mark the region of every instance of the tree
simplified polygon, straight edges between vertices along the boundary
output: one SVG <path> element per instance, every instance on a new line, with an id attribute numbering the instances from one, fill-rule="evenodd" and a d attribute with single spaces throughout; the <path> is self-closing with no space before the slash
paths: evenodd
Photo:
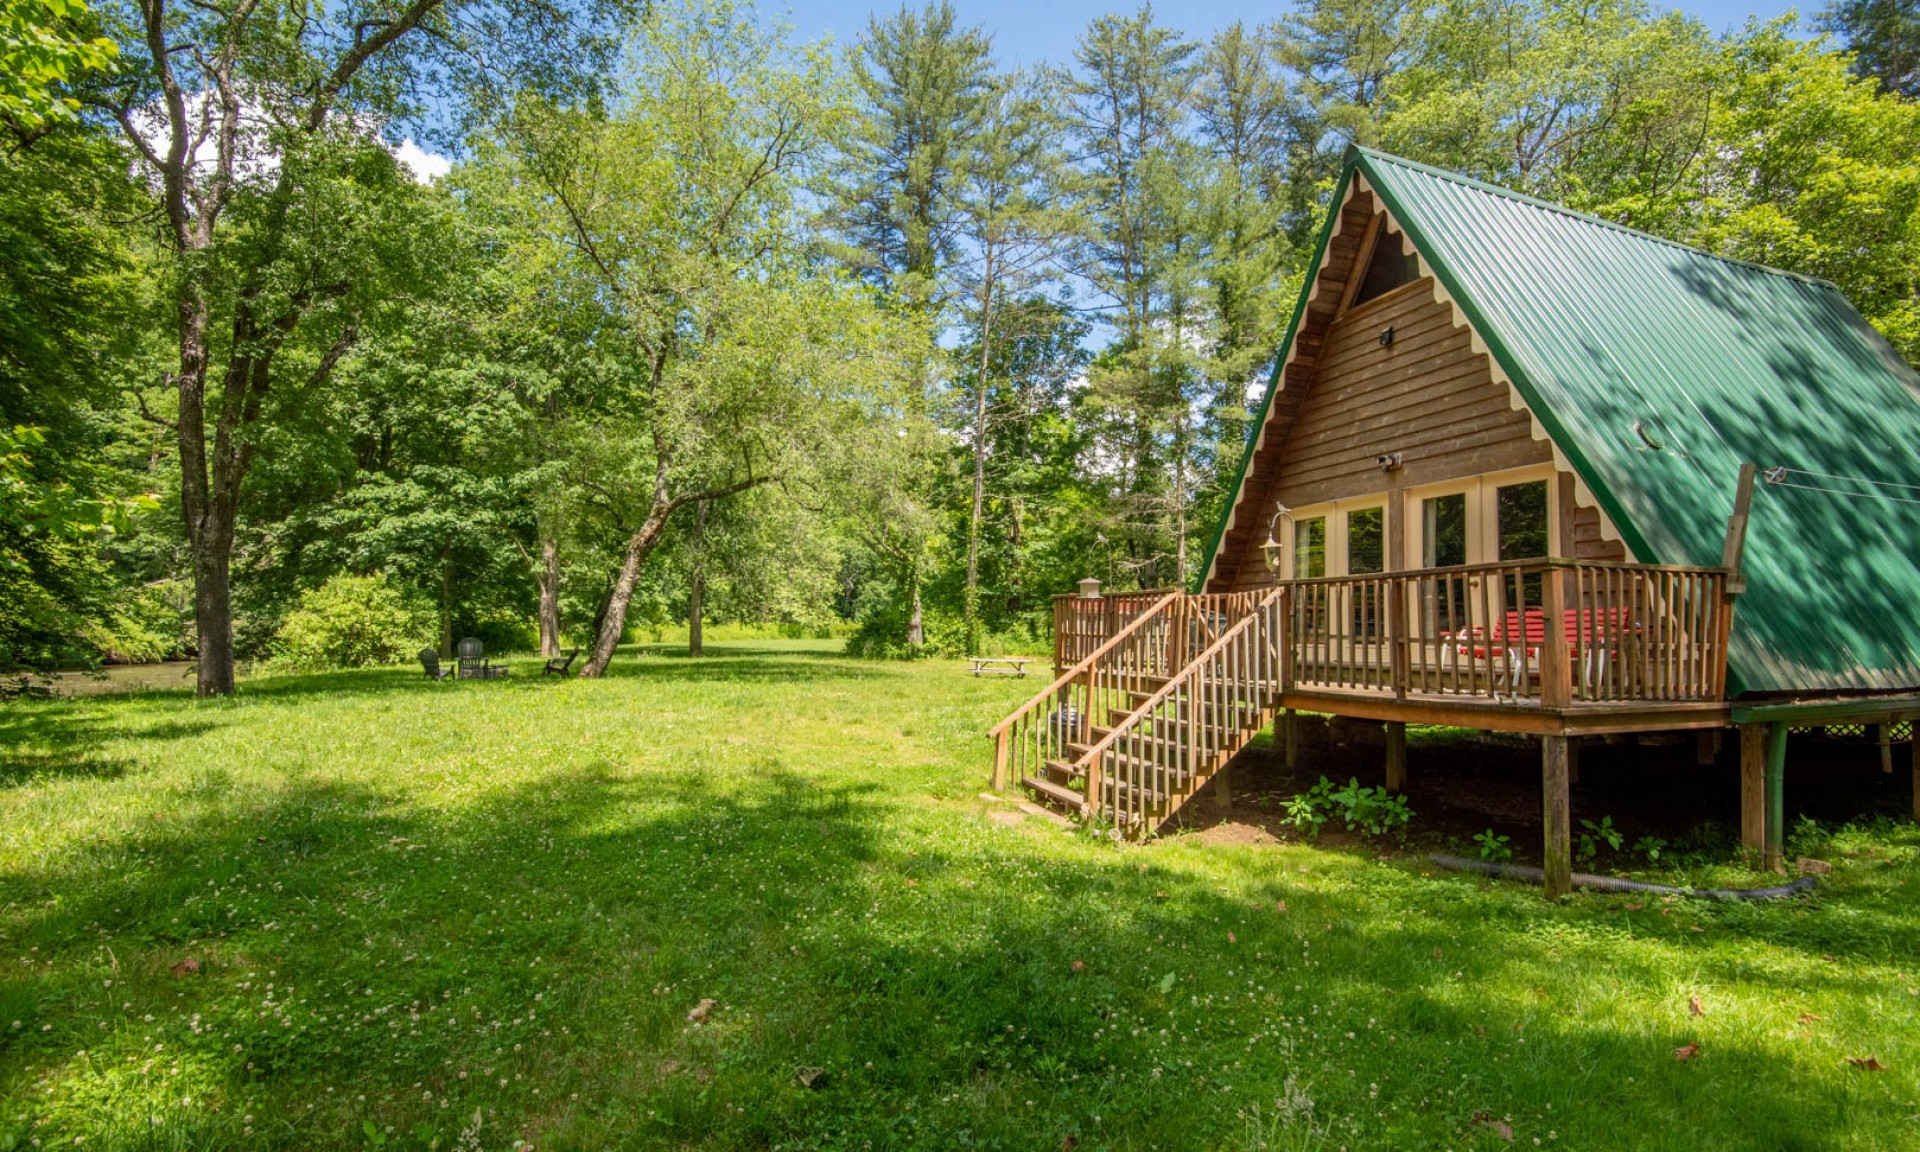
<path id="1" fill-rule="evenodd" d="M 1090 413 L 1103 421 L 1118 515 L 1111 525 L 1127 546 L 1129 569 L 1148 584 L 1185 576 L 1191 420 L 1189 347 L 1183 327 L 1194 304 L 1194 215 L 1197 154 L 1185 134 L 1193 76 L 1189 59 L 1196 49 L 1175 31 L 1155 23 L 1150 7 L 1131 17 L 1103 17 L 1093 22 L 1075 51 L 1080 70 L 1067 81 L 1071 130 L 1081 153 L 1076 189 L 1083 229 L 1075 268 L 1107 306 L 1116 337 L 1092 365 Z"/>
<path id="2" fill-rule="evenodd" d="M 1854 56 L 1854 68 L 1859 74 L 1877 81 L 1883 93 L 1893 93 L 1920 100 L 1920 9 L 1910 0 L 1837 0 L 1819 18 L 1818 26 L 1841 37 Z"/>
<path id="3" fill-rule="evenodd" d="M 960 425 L 970 445 L 971 497 L 968 513 L 963 614 L 967 652 L 978 653 L 980 640 L 979 564 L 992 424 L 1005 416 L 993 403 L 998 353 L 1024 333 L 1028 312 L 1008 304 L 1041 289 L 1071 234 L 1072 219 L 1060 202 L 1065 158 L 1053 142 L 1059 123 L 1047 112 L 1047 86 L 1031 77 L 1005 77 L 984 115 L 960 192 L 959 228 L 969 256 L 958 268 L 971 344 L 970 360 L 958 382 L 969 401 Z"/>
<path id="4" fill-rule="evenodd" d="M 967 168 L 972 140 L 996 98 L 989 38 L 977 28 L 959 28 L 950 2 L 938 0 L 917 12 L 905 6 L 889 18 L 870 17 L 868 30 L 849 58 L 851 77 L 863 101 L 841 168 L 846 177 L 838 192 L 837 221 L 854 248 L 850 259 L 862 272 L 922 314 L 938 309 L 945 295 L 943 272 L 954 256 L 958 221 L 955 194 Z"/>
<path id="5" fill-rule="evenodd" d="M 550 192 L 557 230 L 620 313 L 622 335 L 639 361 L 637 383 L 601 426 L 615 470 L 597 478 L 602 490 L 636 493 L 619 567 L 584 675 L 601 676 L 613 658 L 642 569 L 680 508 L 730 497 L 790 475 L 833 441 L 840 404 L 884 386 L 893 369 L 894 329 L 869 296 L 810 260 L 798 193 L 833 146 L 847 116 L 829 60 L 819 51 L 796 52 L 728 7 L 697 5 L 656 10 L 639 31 L 632 72 L 610 116 L 529 105 L 518 122 L 520 159 Z"/>
<path id="6" fill-rule="evenodd" d="M 113 9 L 124 66 L 107 100 L 125 144 L 140 156 L 157 187 L 179 364 L 169 377 L 172 414 L 153 414 L 177 439 L 183 516 L 191 559 L 199 650 L 198 691 L 207 696 L 233 692 L 233 613 L 230 568 L 245 480 L 266 434 L 285 411 L 323 390 L 358 338 L 364 312 L 381 300 L 390 264 L 405 247 L 410 184 L 374 131 L 417 110 L 423 84 L 448 73 L 486 84 L 566 87 L 579 42 L 570 11 L 533 0 L 359 0 L 316 8 L 289 0 L 252 0 L 174 5 L 164 0 L 121 1 Z M 505 76 L 472 66 L 474 59 L 501 63 L 514 72 Z"/>

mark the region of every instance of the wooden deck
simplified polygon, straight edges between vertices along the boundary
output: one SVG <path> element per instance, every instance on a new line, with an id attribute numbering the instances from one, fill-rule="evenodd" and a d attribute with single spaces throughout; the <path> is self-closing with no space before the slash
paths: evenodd
<path id="1" fill-rule="evenodd" d="M 1404 724 L 1457 726 L 1554 736 L 1723 727 L 1731 717 L 1725 694 L 1726 645 L 1733 611 L 1724 570 L 1550 559 L 1282 582 L 1258 591 L 1196 595 L 1164 591 L 1055 601 L 1055 680 L 994 729 L 996 789 L 1017 777 L 1038 798 L 1133 829 L 1151 828 L 1172 813 L 1264 727 L 1285 711 L 1312 711 Z"/>

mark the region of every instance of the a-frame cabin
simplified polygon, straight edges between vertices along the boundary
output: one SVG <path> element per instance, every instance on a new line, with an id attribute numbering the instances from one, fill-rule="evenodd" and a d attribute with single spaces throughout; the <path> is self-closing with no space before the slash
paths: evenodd
<path id="1" fill-rule="evenodd" d="M 1136 832 L 1157 826 L 1227 764 L 1253 734 L 1299 709 L 1387 722 L 1389 787 L 1404 784 L 1407 722 L 1530 733 L 1541 736 L 1549 892 L 1569 883 L 1568 766 L 1581 735 L 1741 728 L 1743 836 L 1776 865 L 1782 852 L 1781 769 L 1788 725 L 1913 720 L 1920 709 L 1920 378 L 1830 284 L 1708 254 L 1399 158 L 1352 149 L 1198 591 L 1062 597 L 1055 602 L 1055 682 L 994 729 L 996 789 L 1016 778 L 1038 798 Z"/>

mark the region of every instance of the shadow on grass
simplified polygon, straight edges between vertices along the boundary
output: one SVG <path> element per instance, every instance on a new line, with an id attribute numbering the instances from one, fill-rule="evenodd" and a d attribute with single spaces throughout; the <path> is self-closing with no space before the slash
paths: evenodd
<path id="1" fill-rule="evenodd" d="M 118 779 L 138 765 L 136 759 L 107 753 L 95 710 L 37 704 L 0 709 L 0 789 L 31 783 L 75 779 Z"/>
<path id="2" fill-rule="evenodd" d="M 1560 1107 L 1567 1146 L 1695 1147 L 1730 1142 L 1781 1149 L 1844 1147 L 1853 1100 L 1758 1042 L 1726 1041 L 1698 1065 L 1676 1066 L 1667 1051 L 1689 1039 L 1687 1023 L 1635 1029 L 1544 995 L 1541 985 L 1572 964 L 1600 964 L 1622 987 L 1658 986 L 1669 974 L 1651 954 L 1563 936 L 1584 917 L 1461 882 L 1427 882 L 1385 869 L 1335 886 L 1246 869 L 1238 892 L 1149 850 L 1046 856 L 1030 833 L 951 819 L 935 837 L 902 838 L 913 813 L 877 790 L 773 768 L 752 774 L 595 768 L 503 785 L 467 805 L 312 780 L 198 809 L 0 876 L 10 949 L 35 959 L 0 973 L 0 1013 L 24 1023 L 0 1039 L 0 1098 L 20 1099 L 49 1064 L 118 1069 L 163 1043 L 195 1094 L 231 1105 L 218 1112 L 173 1106 L 182 1089 L 132 1083 L 34 1134 L 118 1146 L 161 1131 L 197 1147 L 237 1138 L 242 1110 L 273 1117 L 280 1147 L 358 1147 L 363 1129 L 451 1146 L 473 1115 L 488 1115 L 493 1144 L 524 1133 L 542 1148 L 715 1145 L 1060 1147 L 1071 1142 L 1217 1148 L 1245 1137 L 1248 1109 L 1286 1097 L 1296 1077 L 1320 1105 L 1270 1115 L 1304 1144 L 1449 1145 L 1474 1139 L 1471 1117 Z M 1643 1140 L 1578 1118 L 1580 1099 L 1601 1099 L 1635 1115 Z M 1798 976 L 1748 972 L 1742 978 L 1786 999 L 1804 994 Z M 204 963 L 191 979 L 167 972 L 184 955 Z M 113 953 L 112 991 L 101 988 L 103 948 Z M 689 1023 L 689 1009 L 712 999 L 705 1023 Z"/>
<path id="3" fill-rule="evenodd" d="M 833 651 L 711 645 L 706 655 L 690 659 L 682 648 L 646 646 L 624 646 L 606 673 L 605 679 L 668 682 L 712 682 L 732 680 L 766 683 L 869 679 L 886 675 L 885 666 L 861 662 Z M 240 683 L 241 698 L 284 699 L 306 696 L 366 696 L 396 694 L 504 691 L 558 691 L 581 679 L 578 675 L 565 678 L 541 676 L 542 659 L 530 656 L 504 657 L 510 675 L 498 680 L 429 680 L 414 666 L 261 676 Z"/>

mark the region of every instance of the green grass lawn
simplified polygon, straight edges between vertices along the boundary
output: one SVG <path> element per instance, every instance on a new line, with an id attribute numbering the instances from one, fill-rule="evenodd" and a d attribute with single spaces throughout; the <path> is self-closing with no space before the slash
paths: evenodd
<path id="1" fill-rule="evenodd" d="M 249 681 L 234 701 L 202 704 L 180 693 L 5 705 L 0 717 L 0 1147 L 575 1148 L 1508 1148 L 1598 1149 L 1910 1149 L 1920 1145 L 1920 831 L 1904 823 L 1840 836 L 1836 869 L 1816 898 L 1759 906 L 1582 895 L 1553 907 L 1528 888 L 1423 872 L 1417 857 L 1182 835 L 1120 848 L 983 800 L 987 728 L 1036 682 L 969 678 L 955 662 L 876 665 L 839 658 L 828 643 L 724 645 L 702 662 L 656 653 L 624 658 L 604 682 L 540 680 L 528 661 L 510 682 L 431 685 L 403 670 Z"/>

